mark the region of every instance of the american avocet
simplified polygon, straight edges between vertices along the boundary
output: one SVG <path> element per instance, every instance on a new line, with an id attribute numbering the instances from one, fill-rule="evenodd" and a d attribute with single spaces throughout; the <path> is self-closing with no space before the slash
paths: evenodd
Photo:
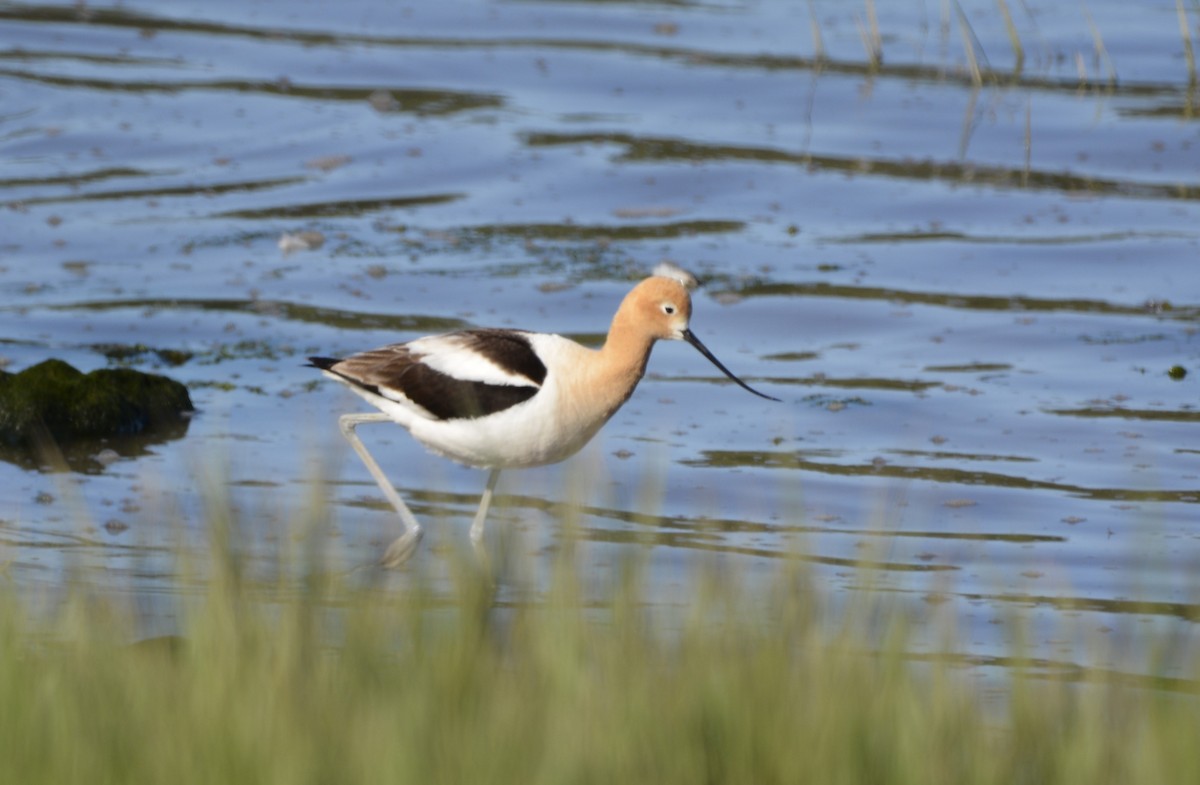
<path id="1" fill-rule="evenodd" d="M 755 390 L 729 371 L 688 328 L 692 307 L 689 290 L 697 284 L 694 276 L 666 263 L 632 289 L 618 308 L 603 346 L 595 351 L 563 336 L 509 329 L 470 329 L 386 346 L 341 359 L 311 356 L 309 364 L 348 387 L 381 411 L 341 415 L 340 429 L 401 517 L 405 532 L 388 547 L 382 563 L 393 567 L 412 555 L 422 534 L 421 526 L 356 434 L 358 424 L 392 421 L 403 426 L 430 451 L 463 464 L 491 470 L 469 536 L 478 544 L 501 469 L 530 467 L 559 462 L 579 451 L 630 396 L 644 373 L 652 347 L 657 340 L 682 340 L 690 343 L 736 384 L 765 399 L 779 400 Z"/>

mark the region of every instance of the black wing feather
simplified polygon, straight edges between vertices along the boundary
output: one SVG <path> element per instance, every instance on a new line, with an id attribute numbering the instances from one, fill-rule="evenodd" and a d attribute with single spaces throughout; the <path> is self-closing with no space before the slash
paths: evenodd
<path id="1" fill-rule="evenodd" d="M 533 397 L 545 380 L 547 369 L 524 335 L 510 331 L 481 329 L 454 334 L 466 342 L 467 346 L 498 365 L 530 380 L 530 385 L 500 385 L 456 378 L 428 366 L 403 343 L 357 354 L 345 359 L 310 356 L 308 365 L 332 373 L 348 383 L 385 398 L 382 389 L 396 390 L 439 420 L 473 419 L 501 412 Z"/>

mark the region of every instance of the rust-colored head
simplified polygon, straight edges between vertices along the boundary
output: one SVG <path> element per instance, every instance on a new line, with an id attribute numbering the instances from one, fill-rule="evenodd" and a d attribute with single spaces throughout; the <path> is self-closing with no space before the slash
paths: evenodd
<path id="1" fill-rule="evenodd" d="M 690 330 L 689 325 L 692 309 L 689 289 L 694 287 L 695 279 L 685 272 L 672 266 L 660 266 L 653 276 L 642 281 L 626 296 L 614 320 L 613 329 L 647 342 L 644 351 L 648 353 L 650 344 L 657 340 L 682 340 L 688 342 L 699 351 L 729 378 L 751 393 L 770 400 L 778 400 L 753 389 L 725 367 Z"/>
<path id="2" fill-rule="evenodd" d="M 686 288 L 676 280 L 655 275 L 640 282 L 626 297 L 621 306 L 621 314 L 627 317 L 627 324 L 643 335 L 653 340 L 684 340 L 684 334 L 688 329 L 692 308 L 690 296 Z"/>

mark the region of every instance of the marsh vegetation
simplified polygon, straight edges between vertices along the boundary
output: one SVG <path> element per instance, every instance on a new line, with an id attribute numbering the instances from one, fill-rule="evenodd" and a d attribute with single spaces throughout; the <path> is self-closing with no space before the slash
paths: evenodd
<path id="1" fill-rule="evenodd" d="M 1024 622 L 1013 614 L 1014 646 L 994 662 L 913 651 L 916 637 L 956 638 L 953 618 L 933 603 L 913 611 L 882 591 L 865 591 L 849 603 L 834 600 L 800 561 L 781 565 L 751 591 L 741 575 L 715 559 L 688 579 L 688 602 L 667 611 L 645 592 L 643 565 L 632 550 L 603 583 L 578 569 L 578 542 L 567 536 L 541 579 L 510 567 L 500 577 L 464 553 L 453 555 L 452 589 L 440 595 L 417 576 L 399 593 L 373 570 L 343 571 L 331 555 L 302 545 L 272 580 L 254 576 L 239 555 L 237 515 L 213 505 L 211 552 L 203 576 L 189 572 L 199 565 L 180 554 L 175 578 L 178 628 L 170 634 L 144 637 L 137 600 L 81 568 L 53 593 L 20 594 L 7 582 L 0 590 L 0 747 L 6 778 L 31 785 L 107 782 L 244 783 L 560 783 L 567 782 L 746 783 L 1072 783 L 1185 782 L 1200 774 L 1194 751 L 1200 660 L 1185 640 L 1128 625 L 1083 642 L 1129 668 L 1083 669 L 1033 659 L 1023 648 Z M 1153 638 L 1145 656 L 1120 651 L 1132 635 Z M 1004 688 L 980 675 L 991 667 L 1011 674 Z M 542 582 L 545 590 L 501 592 L 498 587 Z M 1145 677 L 1166 665 L 1185 677 Z M 1065 623 L 1054 634 L 1077 637 L 1082 629 Z M 318 512 L 309 521 L 313 533 L 328 523 Z"/>

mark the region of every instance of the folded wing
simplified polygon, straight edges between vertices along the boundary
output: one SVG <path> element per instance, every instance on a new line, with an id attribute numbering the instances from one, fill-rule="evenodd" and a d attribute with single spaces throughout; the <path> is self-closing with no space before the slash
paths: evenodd
<path id="1" fill-rule="evenodd" d="M 391 345 L 353 355 L 344 359 L 312 357 L 310 363 L 365 393 L 411 408 L 422 416 L 439 420 L 472 419 L 495 414 L 532 398 L 542 386 L 546 375 L 546 367 L 533 348 L 527 333 L 512 330 L 480 329 L 421 338 L 408 343 Z"/>

